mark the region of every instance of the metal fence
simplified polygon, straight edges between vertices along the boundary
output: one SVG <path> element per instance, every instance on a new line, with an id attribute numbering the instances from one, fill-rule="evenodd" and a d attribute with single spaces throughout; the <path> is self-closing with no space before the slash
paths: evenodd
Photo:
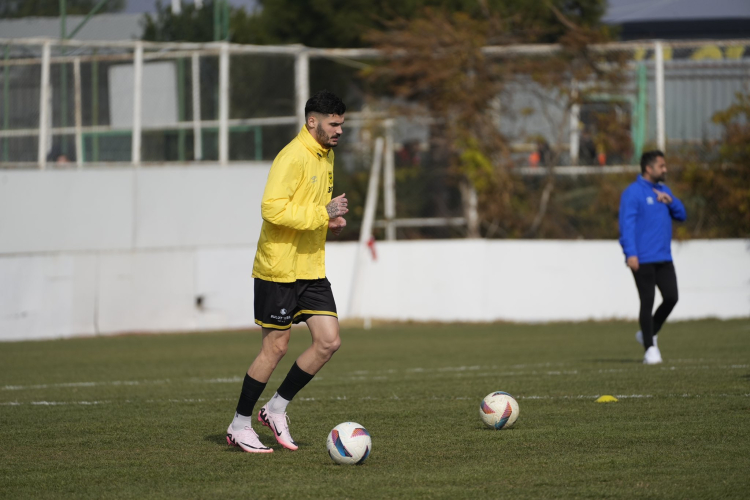
<path id="1" fill-rule="evenodd" d="M 374 49 L 314 49 L 302 46 L 253 46 L 213 43 L 90 42 L 49 39 L 0 39 L 2 95 L 0 103 L 0 168 L 88 168 L 107 165 L 142 166 L 170 163 L 193 164 L 269 161 L 297 133 L 304 120 L 304 105 L 312 90 L 327 88 L 342 96 L 348 105 L 346 139 L 337 150 L 338 183 L 363 205 L 375 137 L 385 137 L 385 206 L 374 226 L 386 229 L 386 237 L 446 237 L 466 235 L 467 220 L 476 219 L 476 193 L 462 193 L 454 175 L 432 157 L 429 121 L 394 115 L 389 104 L 368 99 L 359 71 L 375 63 L 383 56 Z M 626 82 L 613 93 L 586 93 L 583 101 L 574 103 L 563 93 L 545 90 L 520 74 L 497 98 L 497 125 L 511 141 L 515 172 L 524 176 L 530 193 L 541 188 L 536 178 L 550 171 L 575 177 L 556 186 L 570 207 L 571 230 L 550 237 L 611 235 L 612 231 L 588 233 L 573 226 L 585 219 L 575 206 L 584 206 L 585 195 L 596 191 L 597 180 L 583 180 L 580 175 L 637 171 L 636 161 L 643 148 L 654 147 L 670 152 L 693 147 L 710 156 L 722 131 L 710 118 L 733 103 L 737 92 L 750 92 L 750 41 L 618 42 L 589 48 L 594 51 L 618 52 L 626 56 Z M 558 45 L 484 47 L 487 60 L 546 55 L 562 50 Z M 619 151 L 593 141 L 602 118 L 616 121 L 628 144 Z M 555 165 L 540 169 L 540 144 L 548 144 L 558 152 Z M 481 221 L 488 235 L 504 236 L 496 221 Z"/>
<path id="2" fill-rule="evenodd" d="M 0 40 L 2 48 L 2 126 L 0 130 L 0 165 L 7 167 L 35 166 L 42 169 L 63 160 L 79 165 L 109 163 L 220 162 L 269 160 L 303 123 L 303 108 L 311 89 L 330 88 L 345 96 L 349 107 L 348 119 L 361 120 L 368 109 L 356 73 L 379 54 L 369 49 L 312 49 L 301 46 L 246 46 L 221 43 L 78 42 L 47 39 Z M 609 110 L 624 116 L 623 123 L 630 128 L 634 150 L 648 143 L 666 150 L 669 145 L 703 142 L 717 138 L 721 130 L 710 120 L 714 113 L 730 106 L 737 92 L 750 92 L 750 45 L 747 41 L 697 42 L 609 43 L 598 50 L 628 52 L 632 78 L 618 95 L 592 96 L 581 105 L 570 106 L 565 96 L 545 95 L 526 82 L 510 86 L 502 99 L 502 109 L 514 116 L 500 121 L 502 130 L 515 142 L 519 165 L 527 164 L 523 155 L 535 147 L 533 138 L 543 137 L 548 143 L 562 146 L 560 165 L 598 165 L 586 142 L 592 115 Z M 559 50 L 555 45 L 484 48 L 487 57 L 530 56 Z M 396 147 L 426 147 L 426 130 L 411 126 L 400 126 Z M 632 160 L 615 154 L 605 164 L 629 164 Z M 355 142 L 363 140 L 362 134 L 353 134 Z"/>

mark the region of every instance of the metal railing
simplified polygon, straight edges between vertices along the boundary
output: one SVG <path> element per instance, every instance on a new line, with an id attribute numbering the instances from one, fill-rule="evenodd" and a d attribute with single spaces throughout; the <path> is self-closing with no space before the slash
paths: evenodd
<path id="1" fill-rule="evenodd" d="M 0 39 L 0 44 L 5 46 L 5 56 L 0 62 L 3 69 L 3 116 L 0 142 L 3 152 L 0 163 L 24 166 L 34 163 L 42 170 L 49 164 L 53 138 L 58 138 L 66 148 L 71 136 L 77 167 L 82 167 L 85 162 L 100 162 L 95 146 L 101 136 L 130 136 L 128 164 L 137 165 L 154 161 L 144 157 L 144 134 L 169 131 L 179 136 L 178 159 L 185 162 L 186 136 L 192 131 L 192 161 L 214 161 L 224 166 L 232 160 L 230 153 L 231 133 L 254 130 L 258 145 L 262 127 L 284 126 L 299 127 L 304 120 L 304 105 L 310 94 L 310 61 L 323 59 L 347 63 L 383 57 L 376 49 L 313 49 L 299 45 L 285 46 L 257 46 L 232 44 L 225 42 L 201 43 L 158 43 L 137 41 L 102 42 L 29 38 L 25 39 Z M 634 79 L 633 96 L 622 97 L 633 102 L 639 123 L 633 122 L 634 143 L 641 145 L 645 142 L 646 115 L 645 92 L 652 92 L 655 145 L 664 151 L 668 145 L 665 70 L 670 68 L 672 55 L 679 52 L 708 53 L 707 47 L 719 47 L 719 54 L 727 55 L 722 67 L 738 68 L 733 78 L 747 88 L 750 77 L 750 43 L 746 40 L 721 41 L 653 42 L 626 42 L 591 46 L 593 51 L 627 51 L 632 57 L 631 67 L 642 75 Z M 292 106 L 266 116 L 232 116 L 230 98 L 231 86 L 239 83 L 230 79 L 230 72 L 244 65 L 243 57 L 253 56 L 292 60 L 293 84 L 286 99 L 293 102 Z M 179 115 L 160 121 L 146 120 L 143 114 L 144 96 L 153 94 L 144 85 L 144 67 L 160 61 L 178 61 L 175 91 L 178 95 Z M 100 65 L 124 65 L 132 67 L 132 94 L 127 100 L 132 106 L 132 120 L 126 126 L 102 119 L 100 106 L 101 77 L 97 72 Z M 38 109 L 29 109 L 21 127 L 10 120 L 12 71 L 22 67 L 39 69 L 37 83 L 27 75 L 21 85 L 27 88 L 38 87 Z M 562 50 L 558 44 L 486 47 L 482 51 L 489 57 L 539 56 Z M 576 166 L 579 156 L 581 107 L 576 104 L 568 108 L 567 130 L 569 163 Z M 58 77 L 62 90 L 54 89 L 61 102 L 52 102 L 52 68 L 66 65 L 73 65 L 73 108 L 71 114 L 64 78 Z M 35 139 L 36 159 L 10 158 L 8 139 Z M 208 88 L 200 73 L 208 62 L 218 77 Z M 215 136 L 215 158 L 206 156 L 205 134 Z M 84 96 L 82 68 L 85 63 L 90 75 L 86 88 L 91 95 Z M 213 116 L 206 116 L 207 100 L 211 103 Z M 650 71 L 653 85 L 648 87 L 646 68 Z M 183 61 L 189 61 L 189 78 L 183 68 Z M 83 112 L 86 101 L 92 101 L 88 113 Z M 523 150 L 523 138 L 517 138 L 516 143 Z M 257 147 L 253 159 L 262 158 Z M 266 74 L 253 74 L 253 78 L 265 78 Z M 32 115 L 38 116 L 35 126 L 27 126 L 34 121 Z M 185 111 L 186 107 L 193 109 L 189 118 Z M 359 118 L 356 110 L 347 117 Z M 73 115 L 73 125 L 68 123 L 68 115 Z M 651 60 L 646 60 L 646 54 L 653 54 Z M 156 162 L 175 161 L 162 158 Z M 185 89 L 190 86 L 189 99 Z"/>

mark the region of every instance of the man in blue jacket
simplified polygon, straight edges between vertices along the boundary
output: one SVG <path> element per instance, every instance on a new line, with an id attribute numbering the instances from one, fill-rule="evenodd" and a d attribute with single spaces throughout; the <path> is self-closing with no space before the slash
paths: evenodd
<path id="1" fill-rule="evenodd" d="M 643 153 L 641 160 L 641 174 L 622 194 L 619 213 L 620 243 L 623 249 L 628 267 L 632 270 L 640 299 L 639 321 L 641 329 L 635 336 L 645 349 L 644 364 L 657 364 L 663 362 L 657 343 L 657 335 L 678 300 L 677 281 L 671 253 L 672 219 L 683 221 L 687 218 L 684 206 L 664 183 L 667 170 L 664 154 L 660 151 L 654 150 Z M 656 286 L 660 289 L 663 301 L 652 317 Z"/>

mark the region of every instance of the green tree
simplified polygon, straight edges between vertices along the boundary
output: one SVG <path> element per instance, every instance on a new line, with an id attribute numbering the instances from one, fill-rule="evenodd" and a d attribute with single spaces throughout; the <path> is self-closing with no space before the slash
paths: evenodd
<path id="1" fill-rule="evenodd" d="M 711 151 L 718 151 L 718 155 L 711 161 L 707 163 L 703 160 L 706 152 L 694 151 L 690 154 L 675 157 L 672 163 L 683 166 L 678 172 L 675 187 L 675 192 L 681 193 L 689 214 L 687 224 L 681 226 L 676 236 L 684 238 L 750 238 L 750 93 L 737 93 L 735 102 L 729 108 L 714 115 L 712 120 L 723 128 L 723 135 L 718 143 L 710 143 L 705 146 Z"/>
<path id="2" fill-rule="evenodd" d="M 17 18 L 33 16 L 60 16 L 60 0 L 4 0 L 0 2 L 0 18 Z M 66 0 L 66 15 L 87 15 L 98 2 L 98 0 Z M 122 10 L 124 6 L 124 0 L 109 0 L 100 8 L 99 12 L 117 12 Z"/>
<path id="3" fill-rule="evenodd" d="M 420 17 L 426 7 L 448 12 L 461 12 L 474 19 L 487 18 L 491 14 L 501 19 L 507 28 L 503 36 L 522 38 L 529 42 L 553 42 L 565 33 L 565 27 L 559 23 L 550 5 L 579 26 L 592 26 L 598 24 L 607 4 L 602 0 L 327 0 L 260 0 L 261 10 L 254 16 L 258 21 L 253 31 L 249 33 L 250 43 L 278 44 L 283 43 L 299 43 L 315 47 L 359 47 L 368 45 L 366 34 L 369 30 L 386 28 L 389 22 L 397 19 L 410 20 Z M 501 43 L 501 38 L 490 43 Z"/>

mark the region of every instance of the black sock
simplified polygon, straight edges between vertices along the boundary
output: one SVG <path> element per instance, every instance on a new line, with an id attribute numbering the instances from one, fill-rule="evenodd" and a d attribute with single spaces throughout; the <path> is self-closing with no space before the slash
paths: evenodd
<path id="1" fill-rule="evenodd" d="M 236 410 L 237 414 L 248 417 L 252 415 L 254 407 L 266 386 L 266 383 L 262 383 L 245 374 L 242 390 Z"/>
<path id="2" fill-rule="evenodd" d="M 305 372 L 299 368 L 296 362 L 295 362 L 277 391 L 280 396 L 290 402 L 293 398 L 314 376 Z"/>

